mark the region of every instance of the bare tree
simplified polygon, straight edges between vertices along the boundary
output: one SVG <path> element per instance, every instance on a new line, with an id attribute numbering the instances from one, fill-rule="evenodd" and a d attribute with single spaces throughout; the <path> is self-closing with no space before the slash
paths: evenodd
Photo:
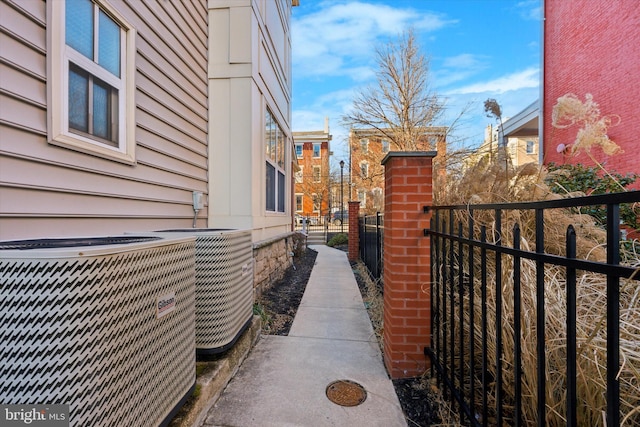
<path id="1" fill-rule="evenodd" d="M 376 73 L 377 83 L 360 91 L 355 95 L 351 111 L 342 117 L 342 123 L 351 128 L 371 128 L 390 140 L 396 149 L 402 151 L 411 151 L 427 148 L 432 149 L 436 147 L 425 147 L 419 145 L 426 128 L 433 126 L 444 114 L 444 101 L 430 88 L 429 69 L 429 61 L 421 52 L 413 31 L 408 29 L 396 42 L 391 42 L 376 50 L 376 54 L 378 69 Z"/>

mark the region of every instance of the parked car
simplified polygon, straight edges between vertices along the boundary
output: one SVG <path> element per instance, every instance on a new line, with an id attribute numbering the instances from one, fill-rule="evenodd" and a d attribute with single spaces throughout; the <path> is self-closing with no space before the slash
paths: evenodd
<path id="1" fill-rule="evenodd" d="M 340 225 L 344 222 L 348 222 L 348 211 L 344 210 L 346 211 L 337 211 L 333 213 L 332 220 L 332 224 L 336 225 Z"/>
<path id="2" fill-rule="evenodd" d="M 303 225 L 305 220 L 306 220 L 308 225 L 317 225 L 318 223 L 318 218 L 313 216 L 306 216 L 299 214 L 295 213 L 295 223 L 298 225 Z"/>

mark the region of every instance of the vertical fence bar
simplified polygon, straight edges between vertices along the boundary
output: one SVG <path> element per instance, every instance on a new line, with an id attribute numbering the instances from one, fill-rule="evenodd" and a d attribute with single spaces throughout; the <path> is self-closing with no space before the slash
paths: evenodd
<path id="1" fill-rule="evenodd" d="M 448 281 L 447 272 L 447 261 L 448 257 L 447 246 L 448 239 L 444 237 L 442 238 L 443 252 L 443 256 L 441 262 L 442 274 L 441 291 L 442 299 L 441 314 L 442 336 L 443 343 L 442 350 L 442 358 L 443 376 L 447 377 L 448 368 L 447 359 L 448 347 L 447 332 L 447 298 L 446 285 Z M 446 223 L 443 217 L 441 230 L 444 234 L 446 227 Z M 449 394 L 445 393 L 445 397 Z"/>
<path id="2" fill-rule="evenodd" d="M 617 375 L 620 368 L 620 328 L 619 324 L 620 316 L 620 300 L 619 277 L 612 275 L 607 275 L 607 393 L 607 427 L 618 427 L 620 423 L 620 415 L 619 411 L 620 401 L 620 385 Z M 619 265 L 620 261 L 619 244 L 619 204 L 607 204 L 607 265 Z"/>
<path id="3" fill-rule="evenodd" d="M 576 378 L 577 373 L 576 368 L 576 271 L 575 267 L 570 266 L 566 268 L 566 333 L 567 348 L 566 353 L 567 399 L 566 403 L 567 427 L 573 427 L 577 426 L 577 418 L 576 409 L 577 401 Z M 566 236 L 566 257 L 574 260 L 576 256 L 576 234 L 573 226 L 570 225 L 567 229 Z"/>
<path id="4" fill-rule="evenodd" d="M 481 295 L 482 305 L 481 309 L 482 315 L 481 323 L 482 331 L 482 415 L 483 427 L 488 427 L 488 372 L 487 339 L 487 263 L 486 259 L 487 251 L 483 246 L 480 251 L 481 269 Z M 486 226 L 481 226 L 481 233 L 480 240 L 482 244 L 486 243 Z"/>
<path id="5" fill-rule="evenodd" d="M 545 427 L 546 423 L 546 365 L 545 332 L 545 288 L 544 273 L 545 267 L 542 261 L 536 259 L 536 300 L 537 368 L 537 401 L 538 427 Z M 535 240 L 537 254 L 544 254 L 544 209 L 536 209 L 535 212 L 536 235 Z"/>
<path id="6" fill-rule="evenodd" d="M 382 250 L 383 244 L 382 240 L 383 238 L 381 220 L 381 213 L 377 211 L 376 216 L 376 265 L 377 277 L 382 277 L 383 273 L 382 254 Z"/>
<path id="7" fill-rule="evenodd" d="M 432 330 L 430 342 L 431 347 L 434 351 L 435 356 L 439 354 L 438 341 L 437 313 L 435 311 L 438 306 L 438 293 L 437 276 L 437 253 L 438 251 L 437 236 L 430 235 L 430 249 L 431 247 L 430 258 L 431 265 L 430 274 L 430 289 L 431 293 L 430 304 L 430 314 Z M 433 231 L 438 231 L 435 229 L 437 222 L 437 210 L 436 214 L 431 217 L 430 222 L 430 229 Z M 434 378 L 435 368 L 435 363 L 430 363 L 430 373 L 432 378 Z"/>
<path id="8" fill-rule="evenodd" d="M 502 272 L 501 253 L 499 247 L 495 253 L 495 257 L 496 263 L 495 267 L 496 283 L 496 335 L 496 397 L 497 425 L 503 426 L 503 395 L 502 384 L 503 380 L 502 375 L 502 288 Z M 501 246 L 502 233 L 501 232 L 501 209 L 495 209 L 495 226 L 494 237 L 496 246 Z"/>
<path id="9" fill-rule="evenodd" d="M 462 222 L 460 220 L 458 226 L 458 257 L 457 255 L 458 263 L 458 295 L 459 301 L 458 305 L 459 313 L 459 319 L 458 323 L 459 329 L 459 338 L 460 342 L 459 349 L 459 389 L 462 400 L 464 401 L 464 354 L 465 356 L 464 345 L 464 284 L 463 253 L 463 246 L 462 242 L 463 230 Z M 461 407 L 461 414 L 464 413 Z"/>
<path id="10" fill-rule="evenodd" d="M 441 341 L 441 308 L 442 308 L 440 295 L 441 279 L 440 269 L 442 264 L 441 261 L 441 253 L 442 249 L 441 244 L 441 237 L 435 235 L 435 243 L 434 247 L 435 257 L 435 264 L 432 264 L 432 272 L 435 272 L 435 281 L 434 279 L 435 290 L 436 306 L 432 312 L 434 319 L 432 336 L 435 337 L 436 358 L 440 359 L 442 350 Z M 432 220 L 435 225 L 436 232 L 440 232 L 439 223 L 439 217 L 440 211 L 436 210 Z M 438 387 L 442 386 L 438 375 L 437 380 Z"/>
<path id="11" fill-rule="evenodd" d="M 522 425 L 522 359 L 521 336 L 521 314 L 522 310 L 521 305 L 521 257 L 514 254 L 514 268 L 513 279 L 514 301 L 514 348 L 515 402 L 515 426 L 518 427 Z M 520 229 L 519 224 L 515 223 L 513 230 L 513 248 L 520 251 Z"/>
<path id="12" fill-rule="evenodd" d="M 468 246 L 468 251 L 469 255 L 468 260 L 468 265 L 469 297 L 470 304 L 469 311 L 469 328 L 470 332 L 469 336 L 470 356 L 470 369 L 469 373 L 470 377 L 470 406 L 469 404 L 473 416 L 475 413 L 475 339 L 474 341 L 475 333 L 474 312 L 475 308 L 474 299 L 474 255 L 475 249 L 471 242 Z M 474 236 L 474 224 L 473 211 L 469 209 L 469 225 L 468 236 L 469 240 L 473 240 Z"/>
<path id="13" fill-rule="evenodd" d="M 453 210 L 449 210 L 449 229 L 450 249 L 448 282 L 449 290 L 449 305 L 450 347 L 450 369 L 451 375 L 450 375 L 452 386 L 455 389 L 455 308 L 455 298 L 454 279 L 455 275 L 454 270 L 455 257 L 454 242 L 452 238 L 454 235 L 454 227 L 453 220 L 454 222 Z"/>

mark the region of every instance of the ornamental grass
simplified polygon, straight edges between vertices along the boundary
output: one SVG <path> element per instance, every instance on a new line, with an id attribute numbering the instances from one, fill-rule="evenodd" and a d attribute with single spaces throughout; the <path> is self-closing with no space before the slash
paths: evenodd
<path id="1" fill-rule="evenodd" d="M 582 271 L 577 271 L 577 417 L 580 426 L 606 426 L 606 341 L 607 279 L 604 275 Z M 546 171 L 535 165 L 527 165 L 515 170 L 505 170 L 505 161 L 497 159 L 492 164 L 486 159 L 467 170 L 458 180 L 451 180 L 442 200 L 437 201 L 441 205 L 516 202 L 571 197 L 579 194 L 558 195 L 551 192 L 545 183 Z M 496 408 L 496 338 L 500 330 L 503 340 L 502 371 L 504 398 L 502 402 L 508 424 L 513 424 L 515 379 L 514 372 L 514 257 L 501 255 L 502 275 L 499 282 L 495 276 L 496 257 L 490 253 L 487 257 L 487 324 L 489 381 L 487 397 L 490 408 Z M 566 426 L 566 284 L 564 267 L 545 265 L 544 276 L 545 297 L 546 393 L 545 401 L 547 426 Z M 620 348 L 621 366 L 617 375 L 620 381 L 620 407 L 622 426 L 640 426 L 640 280 L 620 280 Z M 537 416 L 536 262 L 521 258 L 521 286 L 522 408 L 524 425 L 536 425 Z M 591 216 L 570 209 L 547 209 L 544 214 L 545 234 L 544 249 L 546 253 L 564 256 L 567 227 L 573 224 L 577 237 L 577 259 L 606 262 L 606 232 L 595 223 Z M 454 282 L 455 307 L 464 311 L 464 349 L 461 349 L 459 331 L 455 335 L 456 356 L 464 353 L 464 358 L 455 358 L 456 373 L 462 360 L 467 378 L 471 367 L 468 346 L 470 332 L 475 336 L 475 413 L 481 418 L 481 345 L 482 341 L 481 310 L 480 251 L 476 248 L 473 287 L 475 326 L 471 332 L 469 326 L 470 291 L 466 289 L 460 302 L 459 290 Z M 501 240 L 503 246 L 513 246 L 513 226 L 518 223 L 521 232 L 520 247 L 525 250 L 536 251 L 534 211 L 511 211 L 503 210 Z M 496 241 L 494 211 L 473 210 L 476 239 L 480 234 L 480 226 L 486 226 L 487 241 Z M 625 263 L 640 270 L 640 241 L 626 243 Z M 456 211 L 454 227 L 457 233 L 459 223 L 467 235 L 469 216 L 465 211 Z M 502 299 L 502 322 L 496 325 L 496 283 L 501 283 Z M 469 265 L 455 265 L 455 278 L 461 269 L 465 278 L 469 277 Z M 459 313 L 455 312 L 452 326 L 458 331 Z M 469 397 L 470 383 L 461 385 Z M 489 425 L 495 422 L 496 413 L 491 413 Z"/>

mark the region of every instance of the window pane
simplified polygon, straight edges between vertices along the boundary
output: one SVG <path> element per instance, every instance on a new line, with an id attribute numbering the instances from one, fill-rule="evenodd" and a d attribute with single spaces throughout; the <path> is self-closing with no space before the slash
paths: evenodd
<path id="1" fill-rule="evenodd" d="M 70 67 L 69 74 L 69 97 L 68 101 L 69 105 L 69 128 L 76 129 L 81 131 L 88 132 L 88 76 L 75 68 Z"/>
<path id="2" fill-rule="evenodd" d="M 303 145 L 301 144 L 295 144 L 296 152 L 297 157 L 303 157 Z"/>
<path id="3" fill-rule="evenodd" d="M 93 3 L 89 0 L 67 0 L 65 8 L 66 20 L 65 24 L 66 44 L 70 46 L 88 58 L 94 60 L 93 49 L 94 40 L 93 17 Z"/>
<path id="4" fill-rule="evenodd" d="M 278 127 L 278 131 L 277 150 L 278 165 L 280 168 L 284 168 L 285 158 L 285 136 L 282 130 Z"/>
<path id="5" fill-rule="evenodd" d="M 97 82 L 95 82 L 93 88 L 93 135 L 106 139 L 110 139 L 109 125 L 110 121 L 109 92 L 108 87 Z"/>
<path id="6" fill-rule="evenodd" d="M 98 60 L 98 64 L 102 66 L 116 76 L 120 78 L 120 29 L 117 23 L 102 11 L 99 12 L 99 35 Z"/>
<path id="7" fill-rule="evenodd" d="M 275 167 L 268 162 L 267 161 L 266 168 L 266 211 L 275 211 L 275 188 L 276 184 L 275 179 Z"/>
<path id="8" fill-rule="evenodd" d="M 282 172 L 278 172 L 278 212 L 285 212 L 285 176 Z"/>

